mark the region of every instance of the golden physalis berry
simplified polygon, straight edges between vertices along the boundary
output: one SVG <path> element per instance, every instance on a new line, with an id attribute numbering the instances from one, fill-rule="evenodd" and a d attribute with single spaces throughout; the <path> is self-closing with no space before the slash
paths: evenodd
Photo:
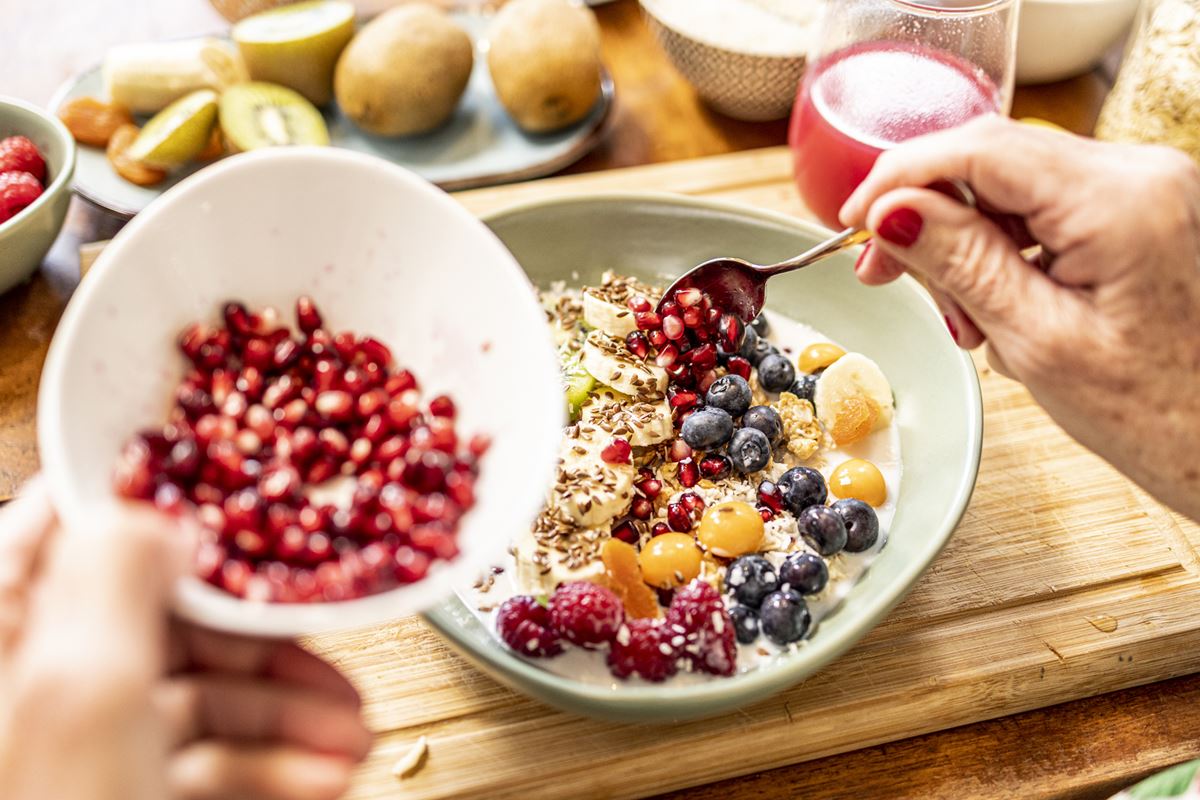
<path id="1" fill-rule="evenodd" d="M 844 462 L 834 469 L 828 481 L 830 491 L 839 498 L 844 499 L 852 498 L 860 500 L 874 507 L 882 506 L 887 501 L 887 488 L 883 475 L 876 465 L 864 459 L 851 459 Z"/>
<path id="2" fill-rule="evenodd" d="M 846 354 L 842 348 L 834 344 L 825 342 L 811 344 L 801 352 L 798 358 L 798 367 L 801 372 L 809 374 L 829 366 Z"/>
<path id="3" fill-rule="evenodd" d="M 699 526 L 698 539 L 707 550 L 715 555 L 726 558 L 732 558 L 756 552 L 761 548 L 764 536 L 764 524 L 760 512 L 752 505 L 739 501 L 729 501 L 714 506 L 705 511 Z"/>
<path id="4" fill-rule="evenodd" d="M 664 589 L 670 589 L 687 584 L 698 576 L 701 568 L 702 554 L 691 535 L 671 532 L 658 535 L 649 540 L 640 552 L 639 561 L 644 581 L 652 586 Z"/>

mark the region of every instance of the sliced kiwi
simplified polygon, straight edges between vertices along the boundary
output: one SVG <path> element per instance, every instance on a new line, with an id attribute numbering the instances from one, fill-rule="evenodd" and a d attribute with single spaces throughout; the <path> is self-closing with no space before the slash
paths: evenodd
<path id="1" fill-rule="evenodd" d="M 315 106 L 294 90 L 278 85 L 261 82 L 249 82 L 230 87 L 221 96 L 219 104 L 219 120 L 228 144 L 236 151 L 246 151 L 264 147 L 294 145 L 329 145 L 329 135 L 324 119 Z"/>
<path id="2" fill-rule="evenodd" d="M 563 373 L 567 406 L 572 420 L 579 419 L 582 407 L 591 396 L 597 385 L 596 379 L 584 369 L 579 359 L 576 358 L 564 364 Z"/>
<path id="3" fill-rule="evenodd" d="M 205 148 L 209 141 L 216 122 L 218 102 L 217 94 L 206 88 L 191 93 L 173 102 L 149 120 L 126 152 L 130 158 L 160 169 L 172 169 L 196 158 Z"/>

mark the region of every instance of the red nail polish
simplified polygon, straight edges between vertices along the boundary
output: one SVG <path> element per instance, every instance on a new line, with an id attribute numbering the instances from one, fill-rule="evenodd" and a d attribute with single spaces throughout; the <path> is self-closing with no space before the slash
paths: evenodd
<path id="1" fill-rule="evenodd" d="M 890 243 L 905 247 L 909 247 L 917 241 L 923 226 L 923 221 L 920 215 L 912 209 L 903 207 L 891 212 L 879 223 L 877 234 Z"/>
<path id="2" fill-rule="evenodd" d="M 865 263 L 867 257 L 871 251 L 871 246 L 869 242 L 861 252 L 854 266 L 854 272 L 857 274 Z"/>
<path id="3" fill-rule="evenodd" d="M 945 323 L 956 345 L 959 341 L 959 335 L 956 327 L 949 316 L 944 316 Z"/>

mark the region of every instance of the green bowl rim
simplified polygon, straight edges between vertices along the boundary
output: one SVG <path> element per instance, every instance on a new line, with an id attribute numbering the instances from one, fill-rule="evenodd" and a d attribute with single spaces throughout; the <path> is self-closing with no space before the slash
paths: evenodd
<path id="1" fill-rule="evenodd" d="M 9 96 L 0 95 L 0 107 L 12 107 L 28 112 L 49 124 L 59 138 L 66 143 L 66 158 L 57 176 L 35 201 L 12 217 L 0 224 L 0 235 L 12 229 L 22 220 L 32 215 L 38 208 L 49 203 L 51 199 L 61 193 L 71 180 L 76 166 L 77 144 L 65 125 L 54 115 L 31 103 Z"/>
<path id="2" fill-rule="evenodd" d="M 585 683 L 552 673 L 501 649 L 478 649 L 454 622 L 451 609 L 463 601 L 453 597 L 423 616 L 438 633 L 475 659 L 505 674 L 515 674 L 520 681 L 535 684 L 542 698 L 567 696 L 584 701 L 598 712 L 635 713 L 649 703 L 679 705 L 684 715 L 689 704 L 730 706 L 747 694 L 764 697 L 794 684 L 835 660 L 873 629 L 905 597 L 943 549 L 965 513 L 977 479 L 982 449 L 983 423 L 982 393 L 974 362 L 965 350 L 957 354 L 964 374 L 968 408 L 968 441 L 967 466 L 943 515 L 942 534 L 929 540 L 924 557 L 902 565 L 896 580 L 872 611 L 838 636 L 816 637 L 804 649 L 782 657 L 769 667 L 718 680 L 687 686 L 654 685 L 613 688 Z M 832 232 L 810 221 L 740 204 L 660 192 L 617 191 L 576 194 L 521 202 L 481 215 L 486 224 L 545 207 L 579 203 L 646 203 L 711 211 L 769 223 L 822 239 Z M 906 274 L 900 280 L 913 292 L 921 286 Z M 933 310 L 937 308 L 926 294 L 917 294 Z"/>

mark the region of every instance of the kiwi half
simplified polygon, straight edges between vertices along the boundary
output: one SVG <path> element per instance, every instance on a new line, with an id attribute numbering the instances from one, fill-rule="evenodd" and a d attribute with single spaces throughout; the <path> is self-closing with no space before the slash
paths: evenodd
<path id="1" fill-rule="evenodd" d="M 329 145 L 329 135 L 324 119 L 316 107 L 297 92 L 282 86 L 261 82 L 249 82 L 230 87 L 221 95 L 219 103 L 219 122 L 228 144 L 234 151 L 246 151 L 265 147 L 295 145 Z"/>

